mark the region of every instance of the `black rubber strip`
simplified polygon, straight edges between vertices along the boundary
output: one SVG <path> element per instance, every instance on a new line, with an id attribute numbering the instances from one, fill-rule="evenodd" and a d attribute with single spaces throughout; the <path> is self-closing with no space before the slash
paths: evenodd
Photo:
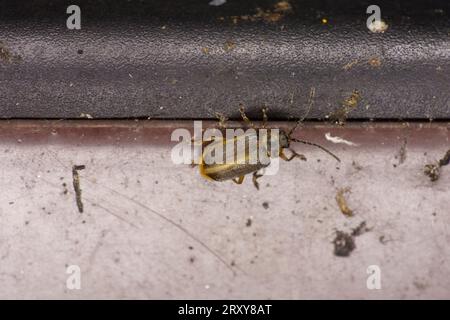
<path id="1" fill-rule="evenodd" d="M 320 120 L 341 107 L 356 89 L 361 100 L 350 108 L 347 117 L 361 119 L 450 119 L 450 4 L 449 0 L 421 1 L 376 1 L 381 10 L 381 18 L 389 25 L 385 33 L 373 33 L 366 28 L 367 8 L 374 1 L 288 1 L 293 9 L 283 11 L 278 1 L 230 0 L 219 6 L 211 6 L 208 0 L 171 1 L 167 0 L 143 1 L 6 1 L 0 1 L 0 116 L 4 118 L 76 118 L 80 117 L 109 118 L 149 117 L 156 118 L 214 118 L 217 111 L 231 118 L 239 118 L 239 104 L 245 105 L 253 117 L 258 116 L 262 106 L 268 106 L 270 119 L 285 119 L 304 115 L 311 87 L 315 88 L 315 102 L 308 118 Z M 81 30 L 70 30 L 66 28 L 67 6 L 76 3 L 81 9 Z"/>

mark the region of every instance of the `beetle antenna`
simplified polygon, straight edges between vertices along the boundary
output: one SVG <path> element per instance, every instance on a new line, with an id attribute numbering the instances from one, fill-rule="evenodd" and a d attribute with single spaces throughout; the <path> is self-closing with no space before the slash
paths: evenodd
<path id="1" fill-rule="evenodd" d="M 322 146 L 315 143 L 303 140 L 296 139 L 294 138 L 290 138 L 291 141 L 302 143 L 308 145 L 314 146 L 319 148 L 333 157 L 339 162 L 341 162 L 341 161 L 337 156 L 327 149 L 323 147 Z"/>
<path id="2" fill-rule="evenodd" d="M 291 135 L 297 128 L 306 118 L 309 114 L 310 110 L 311 110 L 314 103 L 315 92 L 315 88 L 311 86 L 309 98 L 308 108 L 305 114 L 302 118 L 298 120 L 294 127 L 289 131 L 288 136 L 289 138 Z"/>

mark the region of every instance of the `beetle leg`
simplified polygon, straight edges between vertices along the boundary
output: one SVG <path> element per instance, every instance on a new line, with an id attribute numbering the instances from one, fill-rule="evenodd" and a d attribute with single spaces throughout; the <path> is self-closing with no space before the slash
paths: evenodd
<path id="1" fill-rule="evenodd" d="M 254 128 L 254 125 L 246 115 L 245 113 L 245 109 L 244 109 L 243 105 L 241 105 L 239 111 L 240 109 L 241 116 L 245 123 L 246 123 L 252 128 Z"/>
<path id="2" fill-rule="evenodd" d="M 262 174 L 258 174 L 256 170 L 253 174 L 253 180 L 252 178 L 253 183 L 255 186 L 258 191 L 259 189 L 259 182 L 258 184 L 257 179 L 263 176 Z"/>
<path id="3" fill-rule="evenodd" d="M 268 118 L 267 114 L 268 108 L 266 107 L 265 106 L 262 110 L 263 115 L 263 119 L 262 128 L 266 128 L 267 122 L 268 122 Z"/>
<path id="4" fill-rule="evenodd" d="M 231 180 L 237 184 L 242 184 L 244 179 L 244 176 L 239 176 L 241 177 L 233 179 Z"/>
<path id="5" fill-rule="evenodd" d="M 290 161 L 294 159 L 295 158 L 299 158 L 301 160 L 306 161 L 306 157 L 304 155 L 296 153 L 294 150 L 290 149 L 289 149 L 292 153 L 290 157 L 288 157 L 285 155 L 283 150 L 280 151 L 279 157 L 284 160 L 286 161 Z"/>

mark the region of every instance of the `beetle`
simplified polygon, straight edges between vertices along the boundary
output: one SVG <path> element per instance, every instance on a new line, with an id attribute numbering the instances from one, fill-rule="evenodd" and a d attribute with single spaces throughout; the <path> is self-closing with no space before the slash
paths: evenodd
<path id="1" fill-rule="evenodd" d="M 269 167 L 270 163 L 263 163 L 259 160 L 252 164 L 249 159 L 253 154 L 247 144 L 245 151 L 240 157 L 236 152 L 230 155 L 225 152 L 227 144 L 235 144 L 245 138 L 249 144 L 253 142 L 257 144 L 259 149 L 262 136 L 258 131 L 250 134 L 236 136 L 231 139 L 219 138 L 204 144 L 204 148 L 200 158 L 199 169 L 201 176 L 209 180 L 218 181 L 224 181 L 231 180 L 237 184 L 242 184 L 246 175 L 253 174 L 253 183 L 259 191 L 259 185 L 257 179 L 263 175 L 258 173 L 262 169 Z M 306 117 L 306 114 L 302 119 L 298 120 L 294 127 L 287 132 L 283 130 L 279 129 L 278 139 L 278 157 L 285 161 L 290 161 L 297 157 L 301 160 L 306 160 L 305 156 L 294 151 L 291 147 L 291 142 L 296 142 L 317 147 L 326 152 L 340 162 L 340 159 L 330 151 L 323 147 L 315 143 L 291 137 L 297 128 Z M 225 161 L 222 163 L 211 163 L 208 158 L 211 153 L 210 151 L 218 146 L 218 144 L 222 144 L 221 148 L 224 152 L 223 157 L 225 160 L 234 159 L 231 161 Z M 267 157 L 271 157 L 270 150 L 270 141 L 271 129 L 267 129 L 267 137 L 262 140 L 267 141 L 267 147 L 261 146 L 262 150 L 267 153 Z M 240 106 L 240 113 L 243 120 L 249 127 L 254 128 L 256 127 L 250 120 L 245 113 L 244 107 Z M 262 128 L 266 129 L 268 119 L 267 114 L 267 108 L 262 108 L 263 120 Z M 310 95 L 310 101 L 308 113 L 313 103 L 314 91 L 312 87 Z M 286 148 L 292 153 L 289 157 L 283 152 Z M 225 127 L 224 124 L 225 120 L 222 116 L 220 120 L 221 127 Z"/>

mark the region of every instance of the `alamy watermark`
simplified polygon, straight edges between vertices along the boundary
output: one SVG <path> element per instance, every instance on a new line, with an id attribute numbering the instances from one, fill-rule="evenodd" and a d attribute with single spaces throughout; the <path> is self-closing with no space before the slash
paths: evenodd
<path id="1" fill-rule="evenodd" d="M 260 164 L 266 166 L 265 175 L 274 175 L 278 170 L 279 165 L 280 139 L 279 129 L 253 128 L 244 129 L 238 128 L 221 130 L 214 128 L 209 128 L 203 131 L 202 126 L 202 121 L 194 121 L 194 134 L 193 138 L 189 129 L 179 128 L 173 131 L 171 135 L 171 141 L 179 141 L 172 149 L 171 156 L 173 163 L 178 164 L 203 164 L 207 165 L 218 164 Z"/>
<path id="2" fill-rule="evenodd" d="M 81 288 L 81 270 L 79 266 L 77 265 L 69 265 L 66 269 L 66 274 L 70 274 L 69 275 L 66 280 L 66 288 L 70 290 L 80 290 Z"/>
<path id="3" fill-rule="evenodd" d="M 369 275 L 366 282 L 367 289 L 372 290 L 378 289 L 377 290 L 381 289 L 381 270 L 379 266 L 377 265 L 371 265 L 367 267 L 367 274 Z"/>

